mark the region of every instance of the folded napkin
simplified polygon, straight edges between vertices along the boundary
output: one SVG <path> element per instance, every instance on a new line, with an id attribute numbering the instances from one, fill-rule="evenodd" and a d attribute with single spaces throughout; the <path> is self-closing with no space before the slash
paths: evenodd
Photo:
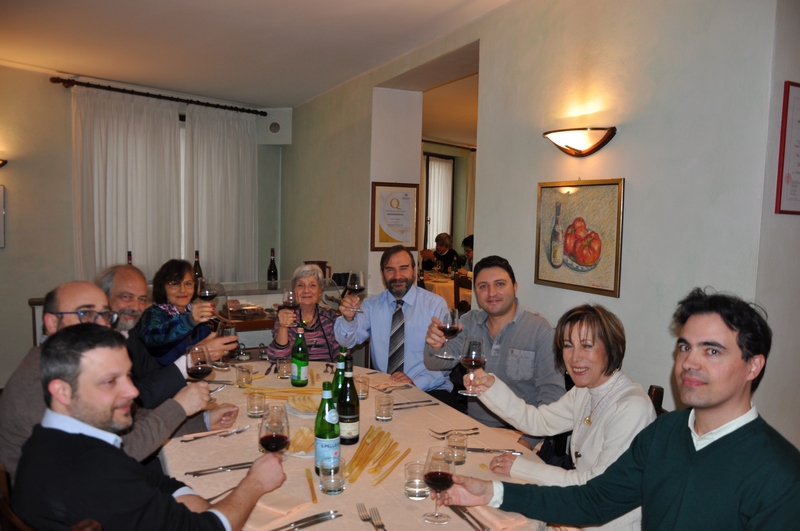
<path id="1" fill-rule="evenodd" d="M 303 509 L 311 505 L 311 502 L 286 493 L 278 489 L 261 497 L 246 523 L 244 529 L 248 531 L 259 531 L 277 526 L 276 521 Z"/>
<path id="2" fill-rule="evenodd" d="M 208 435 L 218 434 L 225 433 L 231 430 L 228 429 L 218 429 L 220 430 L 215 430 L 203 432 L 192 433 L 181 436 L 183 440 L 192 440 L 192 439 Z"/>
<path id="3" fill-rule="evenodd" d="M 507 512 L 494 508 L 486 506 L 477 506 L 468 508 L 474 515 L 483 522 L 493 531 L 502 531 L 511 530 L 529 525 L 529 520 L 520 514 Z"/>
<path id="4" fill-rule="evenodd" d="M 408 384 L 396 382 L 391 382 L 387 383 L 377 383 L 370 386 L 375 389 L 380 391 L 384 391 L 391 388 L 397 387 L 401 387 Z"/>

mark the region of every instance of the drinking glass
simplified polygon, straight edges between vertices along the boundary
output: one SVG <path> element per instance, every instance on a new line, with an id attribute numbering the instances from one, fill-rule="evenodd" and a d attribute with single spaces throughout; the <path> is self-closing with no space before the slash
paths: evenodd
<path id="1" fill-rule="evenodd" d="M 266 405 L 259 431 L 259 451 L 263 452 L 283 452 L 289 443 L 290 435 L 288 417 L 284 403 L 272 402 Z"/>
<path id="2" fill-rule="evenodd" d="M 449 311 L 438 327 L 445 337 L 445 344 L 442 352 L 434 354 L 437 357 L 443 359 L 452 360 L 456 359 L 454 355 L 448 351 L 448 344 L 449 340 L 455 337 L 461 331 L 459 311 L 454 309 Z"/>
<path id="3" fill-rule="evenodd" d="M 482 368 L 486 362 L 484 355 L 485 350 L 483 337 L 478 336 L 468 336 L 465 341 L 464 347 L 461 357 L 461 364 L 468 369 L 470 384 L 465 390 L 459 390 L 459 394 L 466 396 L 479 396 L 480 392 L 472 386 L 472 382 L 474 379 L 474 370 L 478 368 Z"/>
<path id="4" fill-rule="evenodd" d="M 285 309 L 294 310 L 299 306 L 299 302 L 293 289 L 284 290 L 284 294 L 282 306 L 278 309 Z"/>
<path id="5" fill-rule="evenodd" d="M 366 287 L 365 279 L 363 271 L 356 272 L 350 272 L 348 279 L 347 288 L 348 293 L 351 293 L 355 295 L 358 295 L 364 291 Z"/>
<path id="6" fill-rule="evenodd" d="M 204 345 L 193 345 L 188 348 L 185 356 L 187 375 L 194 379 L 201 380 L 208 378 L 212 373 L 214 369 L 212 363 L 213 363 L 208 350 Z M 214 403 L 215 399 L 213 397 L 209 399 L 208 403 Z"/>
<path id="7" fill-rule="evenodd" d="M 228 352 L 227 355 L 228 359 L 235 359 L 238 354 L 238 340 L 235 323 L 231 321 L 223 321 L 218 328 L 218 333 L 220 337 L 236 337 L 236 340 L 225 343 Z"/>
<path id="8" fill-rule="evenodd" d="M 453 481 L 452 476 L 455 470 L 453 449 L 446 447 L 431 447 L 428 451 L 424 472 L 424 480 L 426 484 L 430 489 L 439 493 L 448 489 L 453 485 Z M 438 513 L 439 500 L 437 495 L 435 502 L 435 511 L 432 513 L 427 513 L 423 515 L 423 521 L 432 524 L 446 524 L 451 520 L 448 515 Z"/>
<path id="9" fill-rule="evenodd" d="M 202 277 L 198 278 L 197 295 L 200 299 L 206 302 L 211 302 L 217 297 L 218 293 L 216 283 L 212 280 L 208 278 Z"/>

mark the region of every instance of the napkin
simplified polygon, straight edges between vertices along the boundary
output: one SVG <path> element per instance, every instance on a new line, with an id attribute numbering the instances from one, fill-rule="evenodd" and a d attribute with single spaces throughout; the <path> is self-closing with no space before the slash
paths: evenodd
<path id="1" fill-rule="evenodd" d="M 506 512 L 495 508 L 484 506 L 477 506 L 468 508 L 474 515 L 483 522 L 493 531 L 505 531 L 527 526 L 530 520 L 519 514 Z"/>
<path id="2" fill-rule="evenodd" d="M 244 529 L 248 531 L 259 531 L 274 527 L 277 520 L 301 510 L 311 505 L 311 502 L 286 493 L 278 489 L 261 497 L 246 523 Z"/>
<path id="3" fill-rule="evenodd" d="M 391 382 L 385 383 L 377 383 L 369 386 L 379 391 L 384 391 L 391 388 L 397 387 L 401 387 L 408 384 L 397 382 Z"/>

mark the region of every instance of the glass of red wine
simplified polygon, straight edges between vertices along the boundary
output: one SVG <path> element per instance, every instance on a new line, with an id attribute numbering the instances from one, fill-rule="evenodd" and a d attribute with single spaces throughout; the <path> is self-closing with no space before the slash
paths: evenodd
<path id="1" fill-rule="evenodd" d="M 347 286 L 347 291 L 355 295 L 358 295 L 364 291 L 366 287 L 365 279 L 363 271 L 359 271 L 357 272 L 350 272 L 348 279 Z"/>
<path id="2" fill-rule="evenodd" d="M 197 294 L 198 298 L 206 302 L 211 302 L 216 298 L 218 294 L 217 290 L 216 283 L 209 279 L 202 277 L 198 279 Z"/>
<path id="3" fill-rule="evenodd" d="M 259 431 L 259 450 L 262 452 L 280 453 L 284 451 L 289 444 L 290 434 L 288 417 L 284 403 L 273 402 L 266 405 Z"/>
<path id="4" fill-rule="evenodd" d="M 423 521 L 430 524 L 446 524 L 451 520 L 448 515 L 438 513 L 438 494 L 450 488 L 453 484 L 454 463 L 455 459 L 453 449 L 448 447 L 429 447 L 425 465 L 423 478 L 427 486 L 432 490 L 437 492 L 437 498 L 435 501 L 435 511 L 432 513 L 427 513 L 423 515 Z"/>
<path id="5" fill-rule="evenodd" d="M 473 387 L 472 382 L 474 379 L 474 369 L 483 368 L 486 362 L 484 355 L 485 350 L 483 337 L 477 336 L 468 336 L 465 341 L 461 356 L 461 363 L 469 372 L 469 378 L 470 384 L 465 390 L 459 390 L 459 394 L 466 396 L 480 396 L 479 390 Z"/>
<path id="6" fill-rule="evenodd" d="M 452 360 L 456 359 L 452 353 L 448 351 L 449 340 L 453 338 L 461 332 L 459 311 L 456 309 L 452 309 L 448 313 L 438 326 L 438 329 L 445 335 L 445 344 L 442 352 L 434 354 L 437 357 L 443 359 Z"/>
<path id="7" fill-rule="evenodd" d="M 204 345 L 193 345 L 188 348 L 185 357 L 186 368 L 188 376 L 195 379 L 200 380 L 208 378 L 212 373 L 214 369 L 209 351 Z M 215 398 L 210 398 L 209 403 L 215 402 Z"/>
<path id="8" fill-rule="evenodd" d="M 288 309 L 293 311 L 299 307 L 299 301 L 293 289 L 289 289 L 284 291 L 284 295 L 282 304 L 278 310 Z"/>

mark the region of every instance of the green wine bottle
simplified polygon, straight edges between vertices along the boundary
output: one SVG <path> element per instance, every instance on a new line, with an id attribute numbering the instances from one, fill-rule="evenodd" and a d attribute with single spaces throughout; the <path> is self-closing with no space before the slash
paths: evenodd
<path id="1" fill-rule="evenodd" d="M 340 430 L 338 414 L 332 396 L 332 387 L 331 382 L 323 382 L 322 393 L 322 398 L 316 418 L 315 425 L 315 471 L 319 475 L 319 466 L 323 458 L 338 458 L 340 455 Z"/>
<path id="2" fill-rule="evenodd" d="M 332 391 L 334 404 L 336 405 L 340 391 L 342 387 L 344 379 L 345 359 L 347 355 L 347 351 L 346 347 L 340 347 L 340 352 L 337 359 L 336 369 L 332 381 Z"/>
<path id="3" fill-rule="evenodd" d="M 297 336 L 292 348 L 291 385 L 297 387 L 305 387 L 308 383 L 308 374 L 309 352 L 304 337 L 304 330 L 302 327 L 297 329 Z"/>
<path id="4" fill-rule="evenodd" d="M 345 359 L 345 368 L 343 385 L 338 397 L 337 404 L 337 411 L 339 416 L 341 444 L 350 445 L 358 443 L 359 439 L 359 401 L 353 378 L 353 362 L 352 357 L 348 356 Z"/>

